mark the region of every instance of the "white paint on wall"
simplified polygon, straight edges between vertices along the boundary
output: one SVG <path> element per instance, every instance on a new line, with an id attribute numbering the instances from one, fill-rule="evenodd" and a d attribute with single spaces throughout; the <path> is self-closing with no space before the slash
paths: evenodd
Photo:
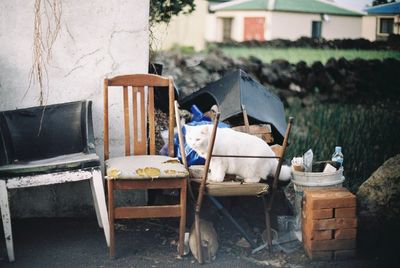
<path id="1" fill-rule="evenodd" d="M 362 37 L 371 41 L 375 41 L 376 39 L 377 21 L 376 17 L 374 16 L 364 16 L 362 19 Z"/>
<path id="2" fill-rule="evenodd" d="M 54 44 L 52 58 L 47 67 L 48 89 L 45 93 L 45 103 L 50 104 L 74 101 L 84 99 L 89 99 L 93 101 L 93 119 L 97 151 L 98 155 L 102 158 L 103 152 L 103 78 L 128 73 L 147 73 L 149 50 L 149 37 L 148 26 L 149 0 L 115 0 L 111 1 L 95 0 L 87 0 L 83 1 L 75 0 L 61 1 L 62 5 L 61 26 L 60 34 Z M 13 1 L 0 1 L 1 14 L 0 19 L 0 110 L 5 110 L 35 106 L 39 105 L 39 93 L 37 85 L 32 85 L 24 98 L 29 82 L 29 75 L 32 64 L 32 59 L 34 20 L 34 0 L 17 0 Z M 56 199 L 65 194 L 53 195 L 52 192 L 44 192 L 35 189 L 27 195 L 23 192 L 15 194 L 20 196 L 16 197 L 20 203 L 32 203 L 31 198 L 38 197 L 36 211 L 25 211 L 24 215 L 32 214 L 37 216 L 44 215 L 51 209 L 51 205 L 44 199 L 40 201 L 43 196 Z M 70 199 L 63 211 L 68 209 L 77 204 L 92 207 L 90 193 L 85 187 L 77 187 L 71 184 L 66 191 L 65 196 L 76 195 L 76 202 Z M 119 146 L 123 141 L 121 137 L 111 142 L 111 146 Z M 116 108 L 109 117 L 116 118 L 119 112 Z M 113 125 L 114 131 L 120 132 L 119 126 Z M 21 217 L 22 212 L 13 214 Z M 69 215 L 75 215 L 72 210 Z"/>
<path id="3" fill-rule="evenodd" d="M 244 40 L 244 18 L 249 17 L 265 17 L 264 35 L 266 40 L 270 40 L 280 38 L 284 39 L 295 40 L 304 36 L 311 37 L 312 21 L 321 21 L 321 15 L 319 14 L 270 11 L 219 11 L 215 13 L 218 21 L 222 21 L 222 18 L 233 18 L 232 33 L 232 37 L 234 40 L 239 42 Z M 329 21 L 324 21 L 322 27 L 322 37 L 327 39 L 342 38 L 360 38 L 362 29 L 362 17 L 344 16 L 329 15 Z M 216 36 L 210 37 L 209 41 L 222 41 L 222 23 L 218 23 L 215 35 Z"/>
<path id="4" fill-rule="evenodd" d="M 218 35 L 218 33 L 217 35 L 219 27 L 218 25 L 218 21 L 217 17 L 213 14 L 207 14 L 205 20 L 206 18 L 205 35 L 205 41 L 208 42 L 215 42 L 216 38 Z"/>
<path id="5" fill-rule="evenodd" d="M 270 35 L 271 39 L 275 39 L 280 38 L 286 39 L 295 40 L 301 37 L 306 36 L 311 37 L 311 30 L 312 20 L 320 21 L 321 19 L 319 14 L 311 14 L 280 12 L 271 12 L 271 16 L 272 24 L 270 29 L 271 33 Z"/>
<path id="6" fill-rule="evenodd" d="M 352 39 L 361 38 L 362 32 L 362 17 L 346 16 L 339 16 L 329 15 L 329 21 L 324 21 L 322 24 L 322 37 L 326 39 L 337 39 L 348 38 Z"/>
<path id="7" fill-rule="evenodd" d="M 122 0 L 107 1 L 97 0 L 80 1 L 76 0 L 62 1 L 61 31 L 53 47 L 52 59 L 47 67 L 49 87 L 45 95 L 45 103 L 49 104 L 88 99 L 93 100 L 93 117 L 97 147 L 101 147 L 103 112 L 103 79 L 107 76 L 129 73 L 147 73 L 148 59 L 148 19 L 149 1 L 135 0 L 130 1 Z M 32 85 L 24 98 L 29 82 L 29 74 L 32 64 L 33 33 L 34 21 L 34 0 L 20 0 L 16 1 L 0 1 L 0 8 L 2 12 L 0 28 L 0 41 L 1 45 L 0 56 L 0 110 L 5 110 L 39 105 L 39 94 L 37 85 Z"/>
<path id="8" fill-rule="evenodd" d="M 304 36 L 311 37 L 312 25 L 312 21 L 321 21 L 321 16 L 318 14 L 298 13 L 279 12 L 270 12 L 270 18 L 271 22 L 269 28 L 271 34 L 267 35 L 268 40 L 279 38 L 294 40 Z M 323 21 L 322 26 L 322 37 L 327 39 L 342 38 L 361 38 L 361 17 L 343 16 L 329 15 L 329 21 Z"/>
<path id="9" fill-rule="evenodd" d="M 153 34 L 154 38 L 153 43 L 153 49 L 160 50 L 164 50 L 169 49 L 176 45 L 193 47 L 196 50 L 201 50 L 205 48 L 206 19 L 208 12 L 208 1 L 204 0 L 195 0 L 196 8 L 191 14 L 181 14 L 177 17 L 173 17 L 169 23 L 160 23 L 155 26 L 153 30 Z"/>

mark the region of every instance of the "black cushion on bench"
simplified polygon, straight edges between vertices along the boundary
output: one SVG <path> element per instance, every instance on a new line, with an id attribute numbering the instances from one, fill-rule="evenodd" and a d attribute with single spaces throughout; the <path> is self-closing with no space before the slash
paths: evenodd
<path id="1" fill-rule="evenodd" d="M 91 108 L 91 101 L 79 101 L 75 102 L 66 103 L 0 112 L 0 176 L 4 176 L 7 174 L 20 175 L 40 173 L 47 173 L 57 171 L 95 166 L 99 166 L 99 157 L 95 155 Z"/>

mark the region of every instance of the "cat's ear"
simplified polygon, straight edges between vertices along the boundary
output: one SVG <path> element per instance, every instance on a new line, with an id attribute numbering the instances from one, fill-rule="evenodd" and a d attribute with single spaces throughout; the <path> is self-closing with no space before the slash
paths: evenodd
<path id="1" fill-rule="evenodd" d="M 209 129 L 208 125 L 204 125 L 201 129 L 201 133 L 205 135 L 208 134 Z"/>

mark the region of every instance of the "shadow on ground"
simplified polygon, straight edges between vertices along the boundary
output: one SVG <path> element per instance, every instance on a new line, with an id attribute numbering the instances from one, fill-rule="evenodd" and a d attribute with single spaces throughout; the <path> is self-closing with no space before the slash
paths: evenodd
<path id="1" fill-rule="evenodd" d="M 116 258 L 112 260 L 108 258 L 108 251 L 102 230 L 98 228 L 96 220 L 92 219 L 59 218 L 55 219 L 33 219 L 17 220 L 13 221 L 14 244 L 16 261 L 8 264 L 5 250 L 3 234 L 1 232 L 0 267 L 88 267 L 200 267 L 191 254 L 181 259 L 177 258 L 177 250 L 176 246 L 178 222 L 173 219 L 161 220 L 152 219 L 143 221 L 119 221 L 116 227 Z M 275 249 L 273 253 L 263 250 L 255 254 L 250 254 L 250 250 L 237 245 L 237 240 L 241 238 L 220 216 L 216 216 L 214 220 L 220 241 L 220 246 L 215 262 L 204 266 L 217 267 L 344 267 L 377 267 L 382 265 L 382 260 L 369 256 L 345 261 L 325 262 L 311 262 L 305 255 L 301 247 L 293 253 L 285 254 Z"/>

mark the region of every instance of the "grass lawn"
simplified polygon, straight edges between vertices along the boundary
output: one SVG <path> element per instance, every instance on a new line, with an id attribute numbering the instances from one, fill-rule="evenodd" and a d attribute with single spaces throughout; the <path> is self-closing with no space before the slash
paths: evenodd
<path id="1" fill-rule="evenodd" d="M 357 58 L 360 58 L 368 60 L 373 59 L 377 59 L 381 60 L 387 58 L 394 58 L 400 61 L 400 51 L 380 50 L 381 51 L 373 50 L 351 50 L 329 49 L 298 48 L 247 48 L 225 47 L 221 49 L 226 55 L 234 58 L 243 57 L 247 58 L 252 55 L 255 56 L 263 61 L 268 63 L 275 59 L 285 59 L 292 63 L 296 63 L 302 60 L 306 61 L 309 65 L 316 61 L 320 61 L 325 64 L 328 59 L 332 57 L 337 58 L 343 57 L 349 60 Z"/>

